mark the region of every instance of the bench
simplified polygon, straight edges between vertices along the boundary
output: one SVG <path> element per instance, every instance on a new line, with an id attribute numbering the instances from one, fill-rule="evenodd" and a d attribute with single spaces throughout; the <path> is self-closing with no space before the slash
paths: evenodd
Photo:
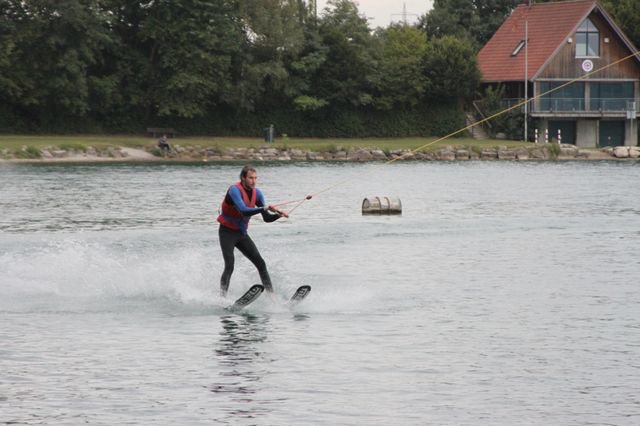
<path id="1" fill-rule="evenodd" d="M 170 137 L 175 137 L 176 133 L 176 131 L 172 128 L 159 128 L 151 127 L 146 129 L 147 133 L 147 134 L 151 134 L 154 138 L 158 136 L 159 135 L 163 135 L 165 134 Z"/>

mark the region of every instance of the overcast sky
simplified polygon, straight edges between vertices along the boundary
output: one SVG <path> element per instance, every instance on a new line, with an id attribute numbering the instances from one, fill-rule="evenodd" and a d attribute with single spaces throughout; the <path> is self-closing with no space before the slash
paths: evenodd
<path id="1" fill-rule="evenodd" d="M 406 5 L 407 19 L 408 23 L 415 23 L 419 17 L 427 12 L 432 6 L 433 0 L 354 0 L 358 5 L 360 13 L 368 17 L 371 29 L 379 26 L 386 27 L 392 22 L 402 21 L 403 17 L 403 5 Z M 327 0 L 318 0 L 317 3 L 319 16 L 327 4 Z"/>

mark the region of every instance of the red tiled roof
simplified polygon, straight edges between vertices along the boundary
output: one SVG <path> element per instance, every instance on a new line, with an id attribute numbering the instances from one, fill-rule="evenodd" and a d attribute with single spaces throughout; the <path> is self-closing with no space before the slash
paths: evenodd
<path id="1" fill-rule="evenodd" d="M 525 69 L 525 53 L 523 48 L 515 57 L 511 55 L 518 43 L 525 38 L 525 22 L 527 22 L 529 43 L 527 52 L 528 60 L 527 72 L 529 80 L 533 77 L 581 22 L 596 6 L 596 0 L 574 0 L 551 3 L 535 3 L 529 6 L 522 4 L 517 7 L 478 54 L 479 67 L 483 76 L 482 81 L 515 81 L 524 79 Z"/>

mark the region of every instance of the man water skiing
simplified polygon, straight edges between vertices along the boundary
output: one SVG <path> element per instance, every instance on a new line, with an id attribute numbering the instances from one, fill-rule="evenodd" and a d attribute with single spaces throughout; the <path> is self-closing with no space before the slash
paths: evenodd
<path id="1" fill-rule="evenodd" d="M 248 233 L 248 227 L 251 216 L 261 213 L 264 222 L 273 222 L 281 217 L 288 217 L 287 213 L 265 203 L 264 197 L 260 189 L 256 188 L 257 176 L 256 169 L 248 165 L 241 170 L 240 181 L 229 187 L 222 204 L 221 213 L 216 220 L 220 223 L 219 232 L 219 238 L 225 266 L 220 280 L 221 292 L 222 296 L 226 296 L 234 266 L 234 251 L 236 247 L 255 265 L 259 273 L 262 284 L 267 292 L 273 292 L 273 288 L 266 264 Z"/>

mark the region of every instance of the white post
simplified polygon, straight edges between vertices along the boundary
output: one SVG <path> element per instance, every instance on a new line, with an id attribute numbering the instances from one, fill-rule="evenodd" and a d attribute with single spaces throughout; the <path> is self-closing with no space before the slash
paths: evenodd
<path id="1" fill-rule="evenodd" d="M 545 130 L 545 141 L 544 139 L 545 144 L 549 143 L 549 131 L 547 127 Z"/>
<path id="2" fill-rule="evenodd" d="M 535 128 L 535 137 L 534 142 L 537 143 L 539 142 L 538 137 L 538 128 Z"/>
<path id="3" fill-rule="evenodd" d="M 561 145 L 562 136 L 561 133 L 561 129 L 558 129 L 557 135 L 558 145 Z"/>

